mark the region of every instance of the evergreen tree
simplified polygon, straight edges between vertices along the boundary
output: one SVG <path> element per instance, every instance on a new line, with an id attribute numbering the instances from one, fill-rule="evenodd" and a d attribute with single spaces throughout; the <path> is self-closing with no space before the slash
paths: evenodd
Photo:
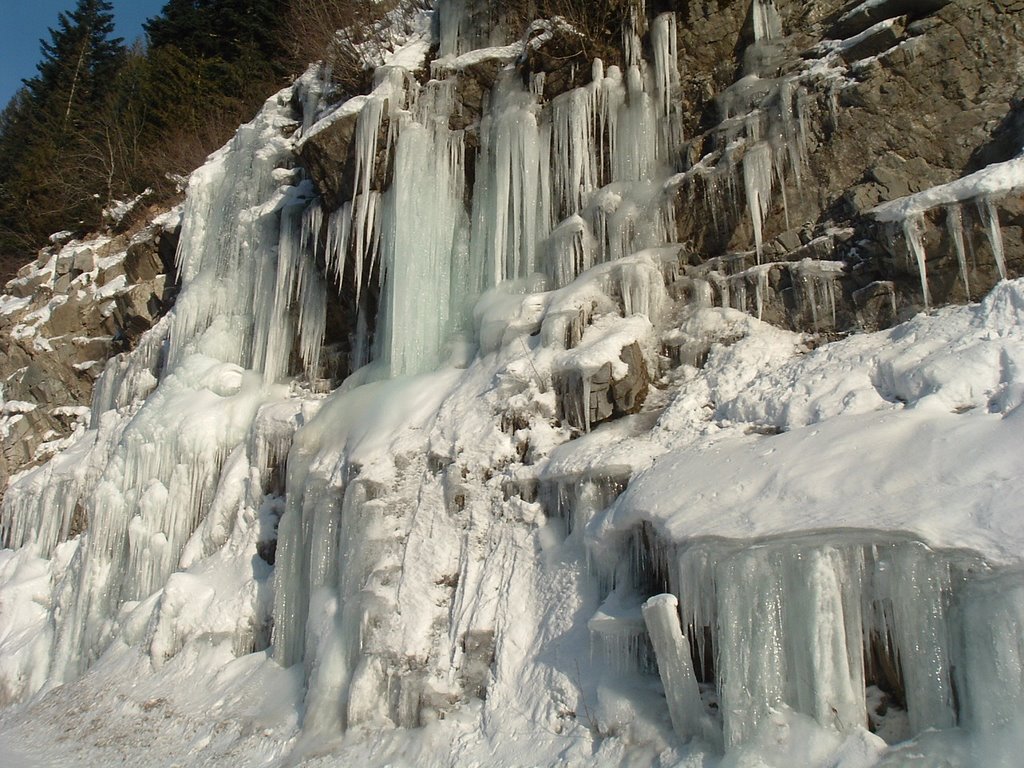
<path id="1" fill-rule="evenodd" d="M 95 146 L 104 139 L 97 117 L 107 109 L 118 83 L 126 52 L 120 39 L 113 37 L 114 21 L 108 0 L 79 0 L 73 11 L 60 13 L 57 25 L 49 30 L 49 39 L 41 41 L 41 57 L 35 77 L 25 81 L 25 88 L 8 107 L 0 127 L 0 155 L 4 156 L 0 177 L 0 252 L 7 253 L 13 248 L 43 241 L 48 233 L 60 228 L 95 225 L 111 187 L 110 168 L 96 163 Z"/>
<path id="2" fill-rule="evenodd" d="M 74 11 L 59 13 L 57 27 L 49 30 L 51 40 L 41 40 L 42 59 L 37 66 L 38 75 L 26 82 L 36 108 L 59 120 L 61 129 L 65 129 L 76 119 L 81 119 L 87 110 L 100 104 L 111 90 L 125 53 L 122 39 L 113 37 L 114 25 L 111 4 L 106 0 L 79 0 Z"/>

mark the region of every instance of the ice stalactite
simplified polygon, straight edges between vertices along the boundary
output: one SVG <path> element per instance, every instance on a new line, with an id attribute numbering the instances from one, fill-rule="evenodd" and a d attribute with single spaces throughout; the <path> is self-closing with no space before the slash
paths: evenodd
<path id="1" fill-rule="evenodd" d="M 974 223 L 984 231 L 999 280 L 1007 279 L 1006 254 L 996 201 L 1020 189 L 1021 169 L 1024 165 L 1024 156 L 1018 156 L 1008 161 L 993 163 L 980 170 L 949 182 L 882 203 L 869 211 L 877 221 L 895 228 L 902 228 L 912 260 L 916 261 L 921 277 L 925 306 L 930 303 L 925 267 L 924 235 L 927 215 L 936 209 L 944 208 L 946 229 L 952 243 L 966 292 L 970 294 L 965 246 L 974 254 L 974 240 L 964 228 L 965 205 L 972 202 L 978 218 Z"/>
<path id="2" fill-rule="evenodd" d="M 622 48 L 624 55 L 624 60 L 627 67 L 644 66 L 642 38 L 647 33 L 647 23 L 646 0 L 628 0 L 626 4 L 626 12 L 622 27 Z"/>
<path id="3" fill-rule="evenodd" d="M 657 116 L 653 99 L 645 90 L 643 77 L 637 65 L 628 68 L 626 75 L 626 101 L 619 109 L 616 128 L 616 141 L 612 158 L 612 177 L 614 181 L 636 181 L 650 179 L 657 168 Z"/>
<path id="4" fill-rule="evenodd" d="M 759 43 L 777 39 L 782 36 L 782 22 L 777 9 L 773 0 L 753 0 L 752 12 L 754 35 L 755 41 Z"/>
<path id="5" fill-rule="evenodd" d="M 909 256 L 917 266 L 922 292 L 922 299 L 925 307 L 930 306 L 931 298 L 928 284 L 926 258 L 923 242 L 923 236 L 924 224 L 922 215 L 916 214 L 905 218 L 903 222 L 903 232 L 907 245 Z"/>
<path id="6" fill-rule="evenodd" d="M 684 626 L 698 638 L 709 628 L 713 649 L 699 644 L 694 663 L 699 667 L 713 653 L 721 702 L 726 748 L 734 748 L 750 740 L 774 707 L 786 706 L 811 717 L 824 727 L 847 730 L 867 723 L 865 686 L 874 683 L 905 703 L 912 733 L 949 728 L 970 718 L 986 676 L 969 679 L 960 672 L 987 654 L 984 642 L 971 639 L 986 634 L 968 621 L 977 589 L 967 577 L 981 565 L 975 558 L 963 554 L 935 552 L 912 540 L 873 544 L 794 540 L 775 542 L 731 551 L 722 545 L 697 543 L 682 550 L 676 563 Z M 1006 710 L 998 715 L 986 713 L 987 722 L 997 722 L 1020 711 L 1020 697 L 1013 695 L 1004 703 Z M 1023 639 L 1018 626 L 1001 646 L 1016 654 Z M 1020 658 L 1006 667 L 1021 675 Z M 1008 598 L 1005 605 L 1019 611 L 1020 603 Z"/>
<path id="7" fill-rule="evenodd" d="M 806 259 L 798 263 L 790 265 L 790 272 L 800 289 L 799 293 L 804 309 L 810 313 L 811 325 L 816 330 L 835 327 L 837 318 L 836 281 L 843 273 L 843 262 L 829 262 Z"/>
<path id="8" fill-rule="evenodd" d="M 953 243 L 962 282 L 964 286 L 965 295 L 970 299 L 970 288 L 966 255 L 963 224 L 963 213 L 960 205 L 955 204 L 946 207 L 946 219 L 947 231 Z"/>
<path id="9" fill-rule="evenodd" d="M 492 109 L 482 122 L 480 130 L 481 146 L 473 202 L 473 222 L 471 244 L 472 263 L 471 272 L 479 282 L 478 289 L 490 288 L 504 281 L 529 276 L 537 266 L 537 243 L 546 235 L 552 219 L 550 185 L 546 159 L 550 153 L 550 132 L 541 132 L 537 118 L 539 107 L 534 96 L 523 90 L 516 77 L 507 77 L 492 93 Z"/>
<path id="10" fill-rule="evenodd" d="M 578 275 L 593 266 L 596 244 L 584 220 L 578 215 L 572 215 L 561 222 L 546 242 L 546 271 L 554 287 L 561 287 L 570 283 Z"/>
<path id="11" fill-rule="evenodd" d="M 1005 280 L 1007 276 L 1005 261 L 1004 247 L 998 214 L 993 201 L 989 196 L 978 201 L 978 206 L 986 225 L 986 234 L 989 242 L 1000 279 Z"/>
<path id="12" fill-rule="evenodd" d="M 595 151 L 605 147 L 599 121 L 599 100 L 601 96 L 602 71 L 599 65 L 595 67 L 594 81 L 588 86 L 571 90 L 553 100 L 550 111 L 552 124 L 552 157 L 553 191 L 557 196 L 556 216 L 568 216 L 579 211 L 588 195 L 599 186 L 603 175 L 603 154 Z"/>
<path id="13" fill-rule="evenodd" d="M 651 25 L 651 43 L 654 55 L 654 71 L 660 114 L 666 117 L 671 114 L 675 97 L 680 85 L 680 75 L 678 67 L 678 49 L 676 23 L 676 14 L 671 12 L 661 14 L 654 19 Z"/>
<path id="14" fill-rule="evenodd" d="M 420 95 L 419 119 L 408 113 L 401 116 L 395 155 L 395 181 L 385 197 L 384 237 L 382 244 L 385 278 L 384 298 L 379 323 L 380 360 L 391 376 L 422 372 L 433 369 L 440 361 L 444 347 L 459 330 L 465 330 L 469 302 L 475 291 L 469 275 L 467 232 L 468 219 L 463 206 L 465 154 L 462 132 L 451 132 L 447 126 L 448 109 L 438 103 L 444 101 L 450 85 L 441 83 Z"/>
<path id="15" fill-rule="evenodd" d="M 748 208 L 751 219 L 758 262 L 760 263 L 763 247 L 763 227 L 770 208 L 774 174 L 771 146 L 765 142 L 758 142 L 748 147 L 743 157 L 743 176 Z"/>
<path id="16" fill-rule="evenodd" d="M 438 55 L 442 57 L 449 56 L 456 56 L 467 51 L 467 42 L 465 38 L 468 32 L 469 19 L 466 0 L 440 0 L 437 4 L 437 15 L 439 46 Z"/>

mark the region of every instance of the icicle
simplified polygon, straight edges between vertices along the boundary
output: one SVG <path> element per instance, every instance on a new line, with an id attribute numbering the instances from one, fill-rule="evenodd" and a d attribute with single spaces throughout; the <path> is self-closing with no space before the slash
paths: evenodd
<path id="1" fill-rule="evenodd" d="M 626 67 L 642 66 L 644 62 L 643 57 L 642 37 L 647 31 L 646 0 L 628 0 L 627 8 L 622 27 L 622 48 L 624 56 Z"/>
<path id="2" fill-rule="evenodd" d="M 771 146 L 765 142 L 759 142 L 748 147 L 743 157 L 743 175 L 748 207 L 751 218 L 758 264 L 761 263 L 763 244 L 763 225 L 769 211 L 771 199 L 773 171 Z"/>
<path id="3" fill-rule="evenodd" d="M 582 207 L 584 198 L 597 186 L 599 175 L 597 151 L 600 137 L 594 137 L 597 95 L 596 84 L 587 87 L 574 89 L 556 98 L 551 105 L 552 129 L 552 175 L 558 199 L 556 210 L 560 216 L 567 216 L 575 213 Z"/>
<path id="4" fill-rule="evenodd" d="M 467 229 L 467 218 L 463 207 L 464 165 L 463 133 L 448 131 L 448 84 L 432 84 L 417 109 L 421 123 L 408 114 L 402 116 L 395 154 L 395 179 L 383 202 L 385 236 L 381 243 L 386 277 L 377 338 L 381 360 L 393 376 L 430 370 L 439 363 L 445 345 L 464 324 L 463 319 L 476 290 L 467 273 L 464 239 L 459 235 Z"/>
<path id="5" fill-rule="evenodd" d="M 662 13 L 654 19 L 651 28 L 651 43 L 654 53 L 655 76 L 660 105 L 660 113 L 664 116 L 668 116 L 672 110 L 673 96 L 679 87 L 680 79 L 678 68 L 678 59 L 676 17 L 674 12 Z"/>
<path id="6" fill-rule="evenodd" d="M 772 709 L 786 703 L 790 675 L 783 640 L 783 609 L 784 591 L 781 568 L 775 567 L 768 551 L 753 549 L 719 563 L 716 572 L 719 635 L 718 639 L 720 699 L 724 722 L 724 738 L 726 749 L 740 745 L 750 738 Z"/>
<path id="7" fill-rule="evenodd" d="M 611 153 L 613 181 L 636 181 L 650 179 L 656 167 L 658 142 L 656 127 L 657 123 L 655 106 L 649 95 L 644 91 L 642 78 L 639 68 L 634 65 L 627 70 L 626 102 L 617 109 L 615 132 L 615 140 Z"/>
<path id="8" fill-rule="evenodd" d="M 563 221 L 552 233 L 547 242 L 547 271 L 554 287 L 561 287 L 570 283 L 581 273 L 593 266 L 595 245 L 594 238 L 590 234 L 585 221 L 578 215 L 574 214 Z"/>
<path id="9" fill-rule="evenodd" d="M 373 219 L 371 208 L 376 196 L 371 194 L 370 186 L 375 162 L 378 133 L 385 103 L 383 99 L 371 99 L 359 114 L 355 140 L 355 158 L 356 162 L 355 185 L 353 192 L 355 229 L 357 233 L 357 255 L 364 256 L 366 252 L 367 233 L 370 228 L 370 223 Z"/>
<path id="10" fill-rule="evenodd" d="M 918 270 L 922 290 L 923 302 L 926 309 L 930 306 L 931 299 L 927 281 L 926 258 L 922 240 L 924 223 L 921 214 L 912 214 L 903 220 L 903 231 L 907 243 L 909 254 L 916 263 Z"/>
<path id="11" fill-rule="evenodd" d="M 327 314 L 327 285 L 320 275 L 312 259 L 308 258 L 302 262 L 297 288 L 299 312 L 298 325 L 300 344 L 299 350 L 307 379 L 311 381 L 318 376 L 321 350 L 325 331 Z"/>
<path id="12" fill-rule="evenodd" d="M 998 216 L 993 200 L 986 196 L 978 204 L 986 223 L 986 232 L 1001 281 L 1006 280 L 1007 276 L 1005 264 L 1004 247 Z"/>
<path id="13" fill-rule="evenodd" d="M 777 39 L 782 36 L 782 26 L 781 19 L 775 6 L 774 0 L 753 0 L 752 12 L 755 42 L 763 42 Z"/>
<path id="14" fill-rule="evenodd" d="M 327 233 L 325 248 L 327 272 L 334 275 L 335 282 L 340 288 L 344 281 L 346 261 L 351 239 L 352 215 L 352 202 L 348 201 L 331 214 L 328 220 Z M 354 278 L 357 293 L 359 289 L 359 280 Z M 357 265 L 361 267 L 361 260 L 357 260 Z"/>
<path id="15" fill-rule="evenodd" d="M 474 217 L 472 237 L 473 273 L 481 278 L 481 288 L 493 286 L 508 279 L 527 276 L 535 270 L 537 243 L 545 236 L 550 214 L 540 207 L 547 197 L 543 193 L 542 173 L 547 174 L 547 155 L 535 114 L 537 107 L 534 97 L 523 91 L 518 79 L 510 76 L 494 90 L 492 114 L 481 124 L 481 154 L 478 163 L 473 205 Z"/>
<path id="16" fill-rule="evenodd" d="M 961 277 L 964 287 L 966 297 L 970 300 L 970 293 L 964 237 L 962 208 L 957 204 L 946 207 L 946 220 L 947 230 L 954 246 Z"/>
<path id="17" fill-rule="evenodd" d="M 653 264 L 648 261 L 637 261 L 633 263 L 625 263 L 619 269 L 619 292 L 622 297 L 623 311 L 626 316 L 641 315 L 648 317 L 653 323 L 657 323 L 661 316 L 662 309 L 669 301 L 661 271 Z"/>
<path id="18" fill-rule="evenodd" d="M 768 269 L 758 269 L 756 272 L 755 287 L 755 294 L 756 316 L 758 320 L 762 320 L 763 316 L 764 298 L 767 294 L 769 289 L 769 273 Z"/>
<path id="19" fill-rule="evenodd" d="M 439 19 L 439 56 L 443 57 L 459 55 L 465 51 L 461 39 L 469 20 L 465 0 L 440 0 L 437 4 L 437 15 Z"/>

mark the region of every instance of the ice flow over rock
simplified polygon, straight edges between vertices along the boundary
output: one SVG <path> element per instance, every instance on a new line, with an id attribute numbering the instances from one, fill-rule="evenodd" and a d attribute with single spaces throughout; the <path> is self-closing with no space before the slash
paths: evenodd
<path id="1" fill-rule="evenodd" d="M 427 83 L 399 63 L 378 67 L 372 92 L 336 106 L 327 103 L 317 67 L 275 97 L 191 178 L 178 255 L 183 287 L 174 309 L 132 352 L 111 361 L 96 389 L 90 430 L 58 457 L 15 478 L 3 499 L 0 569 L 0 702 L 38 702 L 83 685 L 131 648 L 151 675 L 173 675 L 185 659 L 242 660 L 293 670 L 292 723 L 280 740 L 293 761 L 316 756 L 343 735 L 372 745 L 419 736 L 390 734 L 393 727 L 466 735 L 459 758 L 509 749 L 519 729 L 538 734 L 537 764 L 585 760 L 594 752 L 733 761 L 759 755 L 782 766 L 779 743 L 822 764 L 901 759 L 902 749 L 938 754 L 947 746 L 1004 761 L 1021 744 L 1024 682 L 1019 518 L 1024 285 L 1004 281 L 981 306 L 938 311 L 886 332 L 856 336 L 811 350 L 810 338 L 760 323 L 773 268 L 799 281 L 813 328 L 835 323 L 834 272 L 828 262 L 761 265 L 768 208 L 801 176 L 804 126 L 796 84 L 773 80 L 774 112 L 750 105 L 768 78 L 750 72 L 722 102 L 733 132 L 723 168 L 681 164 L 677 16 L 663 13 L 650 21 L 650 61 L 644 61 L 639 27 L 627 25 L 623 67 L 593 62 L 590 82 L 544 102 L 542 82 L 525 83 L 512 64 L 499 72 L 471 143 L 455 125 L 457 74 L 477 45 L 463 3 L 440 3 L 440 56 Z M 690 269 L 674 223 L 677 185 L 705 174 L 749 216 L 755 244 L 750 270 Z M 303 143 L 344 119 L 353 119 L 354 172 L 343 202 L 332 210 L 294 160 Z M 928 277 L 916 219 L 927 206 L 947 205 L 954 240 L 963 194 L 949 189 L 876 211 L 902 226 L 928 302 Z M 329 315 L 345 297 L 344 383 L 325 396 Z M 784 33 L 775 3 L 756 0 L 751 9 L 755 45 L 768 46 Z M 998 219 L 988 205 L 986 223 L 1003 276 Z M 425 765 L 448 759 L 423 744 Z"/>

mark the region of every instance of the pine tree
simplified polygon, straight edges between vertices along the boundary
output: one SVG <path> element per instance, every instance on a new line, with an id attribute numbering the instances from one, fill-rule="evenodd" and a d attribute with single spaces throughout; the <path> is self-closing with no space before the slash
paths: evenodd
<path id="1" fill-rule="evenodd" d="M 126 58 L 122 40 L 113 36 L 114 21 L 108 0 L 79 0 L 73 11 L 60 13 L 56 27 L 49 29 L 49 39 L 41 41 L 41 57 L 35 77 L 25 81 L 25 89 L 9 107 L 0 126 L 0 153 L 5 157 L 0 178 L 0 249 L 8 251 L 17 244 L 42 242 L 48 233 L 58 228 L 95 225 L 112 188 L 110 166 L 96 163 L 96 147 L 105 141 L 99 116 L 107 112 L 120 81 L 119 74 Z"/>
<path id="2" fill-rule="evenodd" d="M 75 118 L 80 119 L 87 110 L 100 104 L 110 91 L 124 58 L 125 52 L 122 39 L 113 37 L 114 23 L 111 5 L 107 0 L 78 0 L 76 8 L 69 13 L 63 11 L 59 14 L 57 27 L 49 30 L 51 39 L 41 41 L 42 61 L 37 65 L 38 75 L 26 82 L 36 108 L 49 112 L 59 119 L 62 128 L 67 128 Z"/>

